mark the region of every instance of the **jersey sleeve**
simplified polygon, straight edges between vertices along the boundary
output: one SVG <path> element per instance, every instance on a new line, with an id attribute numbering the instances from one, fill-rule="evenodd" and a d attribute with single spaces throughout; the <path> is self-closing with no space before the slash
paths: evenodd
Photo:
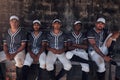
<path id="1" fill-rule="evenodd" d="M 87 33 L 87 39 L 94 39 L 95 37 L 94 32 L 95 31 L 91 30 Z"/>
<path id="2" fill-rule="evenodd" d="M 26 42 L 27 40 L 27 32 L 26 34 L 25 30 L 21 30 L 21 42 Z"/>
<path id="3" fill-rule="evenodd" d="M 47 40 L 47 34 L 48 33 L 44 32 L 42 34 L 42 42 L 46 42 Z"/>
<path id="4" fill-rule="evenodd" d="M 83 33 L 83 40 L 87 40 L 87 33 L 85 33 L 87 32 Z"/>
<path id="5" fill-rule="evenodd" d="M 46 41 L 49 45 L 50 39 L 49 41 L 50 37 L 50 32 L 47 32 L 46 35 Z"/>
<path id="6" fill-rule="evenodd" d="M 72 33 L 68 33 L 67 36 L 67 41 L 68 43 L 72 43 Z"/>
<path id="7" fill-rule="evenodd" d="M 5 33 L 5 35 L 3 37 L 3 44 L 7 44 L 7 33 Z"/>
<path id="8" fill-rule="evenodd" d="M 64 33 L 63 32 L 64 38 L 64 42 L 67 42 L 68 40 L 68 35 Z"/>

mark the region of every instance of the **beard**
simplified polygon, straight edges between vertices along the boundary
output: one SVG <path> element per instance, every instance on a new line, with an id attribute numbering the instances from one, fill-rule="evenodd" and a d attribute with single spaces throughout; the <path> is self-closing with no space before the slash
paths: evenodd
<path id="1" fill-rule="evenodd" d="M 100 29 L 97 30 L 101 31 L 104 30 L 102 29 L 104 28 Z"/>

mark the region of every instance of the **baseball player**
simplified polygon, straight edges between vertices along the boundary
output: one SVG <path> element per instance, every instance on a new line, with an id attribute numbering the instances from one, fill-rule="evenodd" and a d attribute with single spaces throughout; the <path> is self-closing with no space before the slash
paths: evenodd
<path id="1" fill-rule="evenodd" d="M 104 18 L 98 18 L 96 22 L 95 27 L 89 31 L 87 37 L 90 44 L 89 45 L 88 51 L 93 61 L 95 61 L 98 67 L 97 75 L 98 79 L 99 80 L 105 80 L 105 73 L 106 69 L 105 68 L 105 64 L 104 60 L 109 62 L 111 59 L 109 56 L 105 56 L 107 55 L 107 47 L 105 46 L 106 40 L 104 40 L 108 37 L 107 36 L 109 37 L 107 32 L 109 32 L 104 29 L 105 27 L 105 23 L 106 23 Z"/>
<path id="2" fill-rule="evenodd" d="M 8 60 L 13 60 L 14 58 L 16 65 L 15 63 L 16 69 L 16 78 L 17 76 L 16 80 L 21 80 L 21 69 L 23 65 L 25 56 L 25 52 L 26 40 L 26 36 L 25 32 L 19 25 L 19 18 L 17 16 L 13 15 L 14 16 L 11 16 L 9 20 L 10 20 L 10 28 L 6 34 L 4 40 L 4 44 L 3 45 L 4 51 Z"/>
<path id="3" fill-rule="evenodd" d="M 53 29 L 48 33 L 47 38 L 49 46 L 47 47 L 48 53 L 46 59 L 46 68 L 48 71 L 50 75 L 51 80 L 55 80 L 59 80 L 64 74 L 63 73 L 59 73 L 56 78 L 56 79 L 55 78 L 53 71 L 54 73 L 54 64 L 57 58 L 63 65 L 64 69 L 63 68 L 64 71 L 62 72 L 66 72 L 70 70 L 71 69 L 71 65 L 70 61 L 66 58 L 65 54 L 66 46 L 66 40 L 67 42 L 66 36 L 61 30 L 61 25 L 62 25 L 60 20 L 59 19 L 55 19 L 54 21 L 53 19 L 52 25 Z"/>
<path id="4" fill-rule="evenodd" d="M 39 63 L 40 65 L 38 79 L 36 80 L 40 80 L 41 71 L 45 69 L 45 67 L 46 55 L 44 51 L 45 47 L 44 45 L 45 43 L 45 38 L 46 40 L 45 35 L 40 29 L 41 25 L 41 22 L 38 20 L 34 20 L 33 23 L 33 27 L 34 31 L 32 32 L 31 33 L 28 38 L 29 38 L 28 41 L 28 52 L 25 59 L 23 70 L 23 80 L 28 80 L 27 77 L 28 77 L 29 69 L 29 68 L 33 62 L 36 63 L 40 62 Z"/>
<path id="5" fill-rule="evenodd" d="M 5 72 L 6 74 L 5 66 L 3 62 L 5 59 L 6 61 L 6 57 L 2 47 L 2 42 L 3 38 L 2 40 L 2 35 L 0 35 L 0 80 L 5 80 Z"/>
<path id="6" fill-rule="evenodd" d="M 120 35 L 119 28 L 117 26 L 113 26 L 113 28 L 111 28 L 111 34 L 109 38 L 107 40 L 105 45 L 108 49 L 108 53 L 109 51 L 108 55 L 112 57 L 113 58 L 114 58 L 115 48 L 116 43 L 118 38 Z M 117 69 L 117 65 L 119 65 L 113 60 L 111 60 L 109 64 L 109 74 L 108 79 L 111 80 L 112 80 L 112 75 L 111 71 L 112 73 L 111 69 L 111 65 L 115 65 L 116 67 L 115 71 L 119 70 Z M 117 74 L 115 72 L 115 80 L 120 80 L 118 79 L 117 78 Z"/>
<path id="7" fill-rule="evenodd" d="M 72 60 L 75 61 L 80 62 L 80 63 L 82 67 L 82 80 L 88 80 L 89 65 L 88 64 L 83 62 L 80 60 L 81 61 L 77 60 L 77 56 L 79 60 L 79 57 L 81 59 L 82 58 L 86 60 L 87 62 L 88 60 L 88 53 L 86 53 L 87 47 L 88 47 L 87 44 L 87 39 L 85 34 L 81 31 L 82 29 L 82 25 L 81 21 L 76 21 L 74 24 L 73 30 L 74 29 L 72 33 L 69 35 L 68 42 L 69 46 L 68 47 L 69 51 L 67 53 L 66 51 L 66 56 L 67 58 Z M 76 59 L 71 59 L 74 58 Z"/>
<path id="8" fill-rule="evenodd" d="M 3 44 L 3 39 L 1 34 L 0 37 L 0 62 L 2 62 L 6 60 L 6 56 L 3 50 L 3 46 L 2 48 Z"/>

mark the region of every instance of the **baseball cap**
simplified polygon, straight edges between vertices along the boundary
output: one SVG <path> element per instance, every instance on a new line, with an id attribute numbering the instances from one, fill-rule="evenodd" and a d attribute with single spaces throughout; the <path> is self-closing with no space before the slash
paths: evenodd
<path id="1" fill-rule="evenodd" d="M 57 19 L 55 19 L 55 21 L 54 19 L 52 23 L 58 22 L 61 23 L 61 20 Z"/>
<path id="2" fill-rule="evenodd" d="M 74 25 L 78 24 L 82 24 L 82 22 L 80 21 L 76 21 L 75 20 Z"/>
<path id="3" fill-rule="evenodd" d="M 34 19 L 33 24 L 36 23 L 40 24 L 41 26 L 41 22 L 39 20 L 35 20 Z"/>
<path id="4" fill-rule="evenodd" d="M 98 17 L 97 22 L 101 22 L 105 24 L 106 22 L 104 18 L 99 18 Z"/>
<path id="5" fill-rule="evenodd" d="M 12 15 L 14 16 L 11 16 L 9 20 L 10 20 L 14 19 L 19 20 L 19 19 L 16 15 Z"/>

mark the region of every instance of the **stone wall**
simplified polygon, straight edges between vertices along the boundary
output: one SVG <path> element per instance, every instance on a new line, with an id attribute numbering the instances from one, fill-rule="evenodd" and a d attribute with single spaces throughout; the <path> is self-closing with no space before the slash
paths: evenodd
<path id="1" fill-rule="evenodd" d="M 22 2 L 21 1 L 23 0 L 0 0 L 0 33 L 4 33 L 9 27 L 9 18 L 10 16 L 15 14 L 16 15 L 20 16 L 22 10 L 21 6 L 22 8 Z"/>
<path id="2" fill-rule="evenodd" d="M 107 22 L 107 26 L 111 27 L 114 23 L 117 23 L 119 26 L 120 17 L 120 13 L 119 15 L 120 9 L 120 5 L 119 7 L 120 1 L 118 0 L 0 0 L 0 32 L 4 32 L 9 26 L 9 19 L 10 15 L 11 15 L 15 14 L 19 16 L 21 20 L 21 25 L 25 27 L 29 27 L 33 24 L 31 22 L 35 19 L 40 19 L 43 24 L 43 26 L 48 27 L 50 27 L 51 23 L 52 20 L 56 18 L 60 18 L 62 20 L 64 28 L 65 27 L 69 32 L 71 29 L 71 27 L 75 19 L 76 20 L 82 20 L 84 24 L 84 26 L 88 28 L 89 27 L 95 22 L 96 18 L 100 16 L 104 16 L 106 18 Z"/>

